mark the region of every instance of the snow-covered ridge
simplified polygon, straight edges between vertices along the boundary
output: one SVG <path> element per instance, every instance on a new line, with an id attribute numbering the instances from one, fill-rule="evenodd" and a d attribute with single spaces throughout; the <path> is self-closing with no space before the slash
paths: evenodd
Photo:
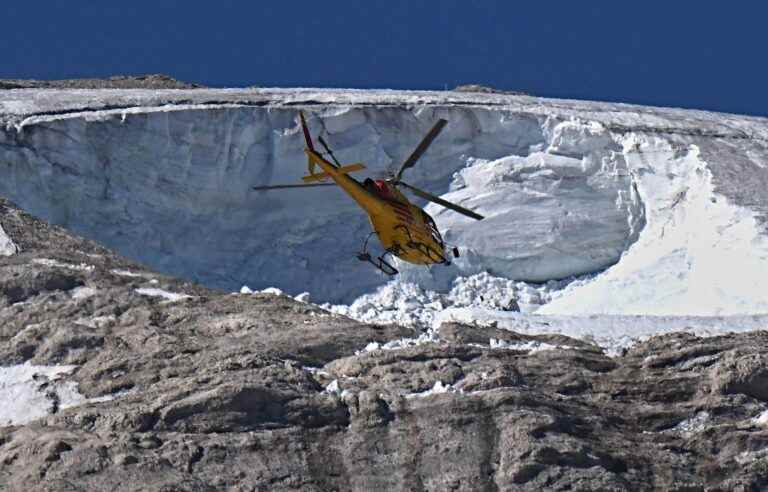
<path id="1" fill-rule="evenodd" d="M 109 114 L 113 112 L 158 110 L 163 111 L 235 107 L 248 107 L 375 106 L 379 107 L 424 106 L 496 107 L 511 111 L 545 116 L 554 113 L 564 118 L 577 117 L 599 122 L 617 133 L 636 131 L 716 136 L 729 138 L 747 138 L 768 139 L 768 130 L 765 126 L 765 118 L 704 111 L 591 101 L 552 99 L 523 95 L 442 91 L 431 91 L 372 89 L 279 88 L 252 88 L 242 89 L 146 90 L 141 89 L 77 90 L 43 89 L 24 89 L 6 90 L 0 93 L 0 123 L 17 125 L 29 118 L 28 123 L 71 117 L 81 118 L 86 113 Z"/>
<path id="2" fill-rule="evenodd" d="M 431 205 L 427 207 L 450 243 L 460 246 L 462 257 L 449 268 L 403 268 L 401 279 L 429 292 L 448 293 L 456 278 L 471 278 L 484 272 L 502 280 L 538 282 L 609 271 L 560 294 L 543 310 L 567 312 L 738 314 L 766 311 L 761 278 L 767 278 L 764 236 L 768 182 L 768 119 L 705 112 L 520 96 L 442 92 L 289 89 L 169 91 L 12 90 L 0 94 L 0 192 L 36 214 L 102 242 L 157 269 L 235 291 L 244 283 L 260 289 L 275 286 L 294 295 L 308 290 L 316 301 L 350 302 L 388 282 L 353 257 L 370 228 L 364 215 L 338 190 L 315 189 L 269 194 L 250 191 L 253 185 L 299 181 L 306 168 L 295 118 L 297 107 L 306 109 L 313 132 L 325 136 L 343 162 L 365 161 L 372 176 L 385 174 L 405 158 L 437 117 L 450 123 L 417 167 L 408 172 L 407 181 L 479 211 L 489 218 L 478 223 Z M 717 280 L 729 296 L 699 287 Z"/>

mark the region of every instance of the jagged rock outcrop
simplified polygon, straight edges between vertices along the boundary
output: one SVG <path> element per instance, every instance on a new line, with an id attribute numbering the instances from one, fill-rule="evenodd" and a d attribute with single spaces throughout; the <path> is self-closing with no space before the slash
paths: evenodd
<path id="1" fill-rule="evenodd" d="M 498 89 L 488 86 L 480 84 L 463 84 L 452 89 L 457 92 L 480 93 L 498 94 L 517 95 L 532 95 L 528 92 L 516 91 L 510 91 Z"/>
<path id="2" fill-rule="evenodd" d="M 0 200 L 0 225 L 20 251 L 0 258 L 0 366 L 70 364 L 77 366 L 67 378 L 87 398 L 74 407 L 58 408 L 54 400 L 47 416 L 27 423 L 0 428 L 0 490 L 756 490 L 768 487 L 768 396 L 764 390 L 768 369 L 768 332 L 704 338 L 677 334 L 653 338 L 612 359 L 591 343 L 557 335 L 528 336 L 492 327 L 443 324 L 439 341 L 395 350 L 374 349 L 367 344 L 417 335 L 411 328 L 365 325 L 280 295 L 222 293 L 154 273 L 97 245 L 33 218 Z M 37 379 L 43 390 L 57 381 Z"/>

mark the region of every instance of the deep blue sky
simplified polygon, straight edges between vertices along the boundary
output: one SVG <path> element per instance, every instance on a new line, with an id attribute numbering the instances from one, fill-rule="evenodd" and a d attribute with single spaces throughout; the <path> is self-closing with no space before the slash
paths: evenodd
<path id="1" fill-rule="evenodd" d="M 71 0 L 39 2 L 4 2 L 0 7 L 0 78 L 42 78 L 99 77 L 117 74 L 167 73 L 179 79 L 215 86 L 301 86 L 438 89 L 465 83 L 479 83 L 510 90 L 522 90 L 545 96 L 618 101 L 768 115 L 768 34 L 768 2 L 621 1 L 508 1 L 290 0 L 185 2 L 133 0 L 125 2 Z"/>

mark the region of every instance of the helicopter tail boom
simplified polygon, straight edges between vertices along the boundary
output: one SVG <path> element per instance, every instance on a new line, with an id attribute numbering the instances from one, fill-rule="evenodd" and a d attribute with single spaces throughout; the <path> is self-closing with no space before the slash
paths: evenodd
<path id="1" fill-rule="evenodd" d="M 300 120 L 307 148 L 314 151 L 315 150 L 312 141 L 305 118 L 302 111 L 299 112 Z"/>
<path id="2" fill-rule="evenodd" d="M 345 174 L 365 169 L 365 166 L 361 163 L 355 163 L 342 166 L 336 159 L 325 140 L 321 136 L 317 139 L 333 161 L 333 163 L 328 162 L 341 173 Z M 330 174 L 326 172 L 315 172 L 316 167 L 316 163 L 310 156 L 308 159 L 308 175 L 301 179 L 306 183 L 319 182 L 331 178 Z M 318 153 L 313 144 L 312 139 L 303 111 L 299 112 L 301 126 L 304 137 L 307 150 L 313 153 Z"/>

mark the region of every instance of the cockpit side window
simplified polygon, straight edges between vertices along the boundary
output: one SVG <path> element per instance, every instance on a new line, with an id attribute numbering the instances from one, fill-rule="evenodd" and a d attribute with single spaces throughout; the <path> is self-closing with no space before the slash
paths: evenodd
<path id="1" fill-rule="evenodd" d="M 366 178 L 363 183 L 363 187 L 369 191 L 375 193 L 377 192 L 377 188 L 373 179 L 369 178 Z"/>
<path id="2" fill-rule="evenodd" d="M 437 243 L 442 247 L 444 247 L 444 243 L 442 238 L 432 217 L 422 210 L 422 218 L 425 224 L 429 230 L 433 240 Z"/>

